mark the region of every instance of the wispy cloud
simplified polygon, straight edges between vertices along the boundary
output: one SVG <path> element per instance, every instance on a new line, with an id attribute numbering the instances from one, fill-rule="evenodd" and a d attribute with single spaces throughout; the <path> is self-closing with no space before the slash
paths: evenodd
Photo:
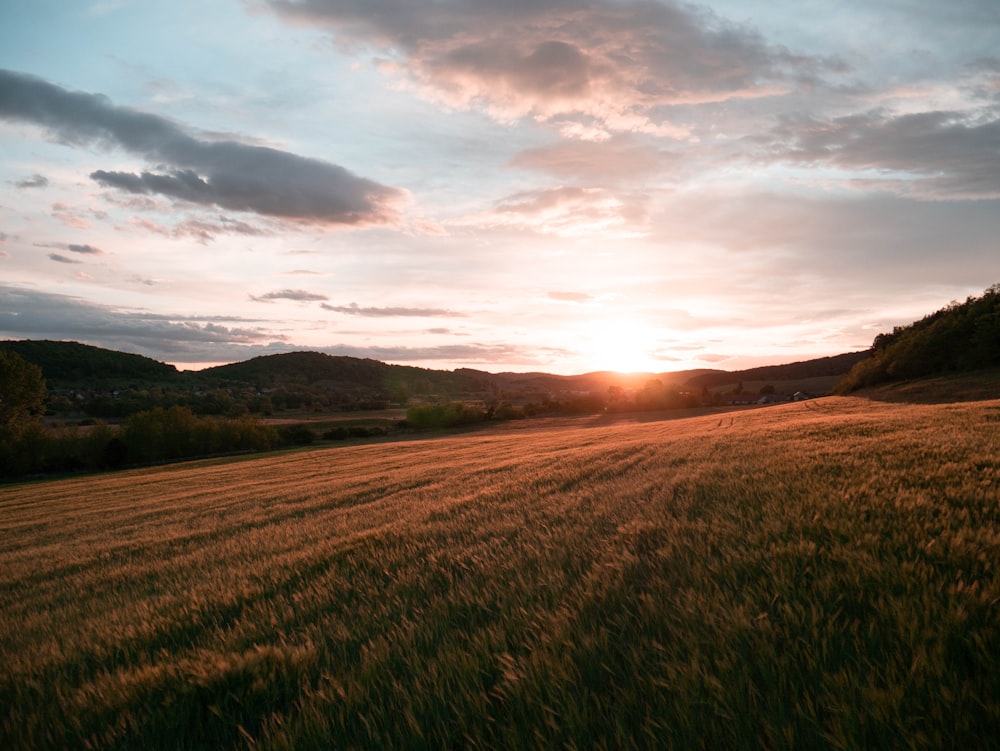
<path id="1" fill-rule="evenodd" d="M 447 309 L 433 308 L 399 307 L 363 307 L 355 303 L 337 306 L 324 303 L 320 306 L 326 310 L 355 316 L 370 317 L 463 317 L 464 314 Z"/>
<path id="2" fill-rule="evenodd" d="M 600 141 L 574 139 L 563 139 L 544 146 L 531 148 L 520 152 L 511 159 L 510 166 L 522 169 L 527 169 L 555 176 L 562 179 L 582 180 L 599 184 L 607 184 L 652 177 L 672 168 L 676 169 L 682 160 L 680 155 L 631 135 L 620 135 Z"/>
<path id="3" fill-rule="evenodd" d="M 594 296 L 586 293 L 563 291 L 550 291 L 547 296 L 551 299 L 565 302 L 584 303 L 590 302 L 594 300 Z"/>
<path id="4" fill-rule="evenodd" d="M 518 192 L 498 202 L 494 210 L 471 221 L 489 225 L 512 226 L 558 236 L 584 236 L 597 232 L 609 237 L 617 233 L 624 235 L 641 234 L 646 217 L 646 196 L 624 194 L 601 187 L 562 186 L 554 188 Z"/>
<path id="5" fill-rule="evenodd" d="M 130 352 L 136 352 L 162 360 L 186 363 L 233 361 L 306 348 L 267 328 L 226 325 L 232 323 L 253 323 L 252 319 L 156 314 L 143 310 L 95 304 L 76 297 L 0 284 L 0 338 L 22 338 L 71 339 Z M 488 363 L 509 360 L 530 363 L 555 351 L 545 347 L 540 350 L 500 343 L 439 344 L 424 346 L 360 346 L 345 344 L 306 347 L 313 351 L 393 362 L 422 362 L 426 361 Z"/>
<path id="6" fill-rule="evenodd" d="M 76 259 L 70 258 L 57 253 L 51 253 L 47 255 L 49 259 L 56 262 L 66 264 L 78 264 L 83 263 Z"/>
<path id="7" fill-rule="evenodd" d="M 48 242 L 36 242 L 32 244 L 37 247 L 48 248 L 67 251 L 75 254 L 82 255 L 96 256 L 105 255 L 102 250 L 94 246 L 87 244 Z M 70 259 L 66 259 L 62 262 L 80 263 L 82 261 Z M 50 254 L 51 259 L 55 254 Z"/>
<path id="8" fill-rule="evenodd" d="M 250 299 L 257 302 L 273 302 L 279 300 L 287 300 L 299 302 L 304 302 L 325 301 L 329 299 L 326 295 L 309 292 L 305 290 L 284 289 L 270 292 L 257 296 L 251 295 Z"/>
<path id="9" fill-rule="evenodd" d="M 186 219 L 178 222 L 171 226 L 143 217 L 131 217 L 130 226 L 135 229 L 169 238 L 191 238 L 202 244 L 208 244 L 221 235 L 265 236 L 272 234 L 271 230 L 263 228 L 241 221 L 222 216 L 211 219 Z"/>
<path id="10" fill-rule="evenodd" d="M 154 314 L 144 310 L 103 305 L 86 301 L 77 297 L 12 286 L 0 285 L 0 336 L 18 338 L 76 339 L 126 351 L 134 351 L 161 359 L 175 359 L 188 362 L 217 360 L 230 355 L 249 345 L 263 346 L 283 341 L 285 337 L 264 329 L 224 325 L 229 319 L 206 318 L 198 319 L 183 315 L 177 316 Z"/>
<path id="11" fill-rule="evenodd" d="M 79 210 L 63 202 L 58 202 L 52 205 L 52 210 L 51 215 L 64 224 L 74 229 L 82 230 L 91 229 L 91 224 L 88 218 Z M 2 97 L 2 80 L 0 80 L 0 97 Z"/>
<path id="12" fill-rule="evenodd" d="M 336 164 L 258 145 L 251 145 L 231 140 L 214 141 L 193 136 L 179 124 L 159 116 L 115 105 L 102 95 L 69 91 L 35 76 L 0 69 L 0 118 L 32 123 L 43 128 L 61 142 L 75 146 L 100 145 L 117 147 L 158 166 L 135 172 L 96 169 L 90 177 L 103 186 L 134 194 L 161 195 L 189 203 L 310 223 L 337 225 L 383 224 L 397 221 L 394 206 L 404 195 L 403 191 L 358 176 Z"/>
<path id="13" fill-rule="evenodd" d="M 71 252 L 87 255 L 103 255 L 103 251 L 89 244 L 67 244 L 66 249 Z"/>
<path id="14" fill-rule="evenodd" d="M 28 177 L 18 180 L 14 182 L 15 187 L 22 189 L 27 189 L 44 188 L 49 185 L 49 181 L 47 177 L 39 174 L 35 174 Z"/>

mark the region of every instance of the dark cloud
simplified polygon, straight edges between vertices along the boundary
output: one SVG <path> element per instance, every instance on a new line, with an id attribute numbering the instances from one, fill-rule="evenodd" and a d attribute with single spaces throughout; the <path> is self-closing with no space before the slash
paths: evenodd
<path id="1" fill-rule="evenodd" d="M 80 146 L 96 144 L 118 147 L 157 165 L 156 171 L 129 172 L 96 170 L 90 176 L 99 184 L 133 194 L 156 194 L 191 203 L 311 223 L 357 225 L 395 222 L 394 204 L 404 192 L 355 175 L 339 165 L 270 148 L 227 140 L 218 141 L 195 138 L 178 124 L 159 116 L 114 105 L 103 95 L 69 91 L 36 77 L 0 69 L 0 118 L 32 123 L 46 129 L 60 142 Z"/>
<path id="2" fill-rule="evenodd" d="M 264 328 L 224 325 L 230 323 L 254 323 L 240 318 L 172 316 L 96 304 L 75 297 L 10 286 L 0 285 L 0 339 L 28 338 L 78 341 L 96 346 L 137 353 L 168 362 L 191 363 L 235 362 L 258 356 L 308 349 L 334 355 L 342 355 L 393 362 L 431 361 L 477 363 L 506 362 L 535 363 L 540 355 L 566 353 L 546 348 L 529 350 L 506 344 L 484 344 L 440 345 L 421 347 L 361 347 L 346 345 L 307 347 L 296 345 Z"/>
<path id="3" fill-rule="evenodd" d="M 103 255 L 103 251 L 98 248 L 87 244 L 83 244 L 42 242 L 36 242 L 32 244 L 37 247 L 48 248 L 63 250 L 82 255 Z M 61 257 L 58 259 L 53 258 L 53 260 L 59 260 L 62 262 L 79 263 L 82 261 Z M 53 253 L 50 258 L 54 255 Z"/>
<path id="4" fill-rule="evenodd" d="M 772 134 L 776 141 L 770 156 L 810 164 L 829 164 L 853 170 L 871 170 L 885 173 L 880 185 L 888 189 L 930 197 L 1000 198 L 1000 118 L 974 119 L 964 113 L 940 111 L 898 115 L 876 111 L 829 120 L 806 117 L 787 118 Z M 909 177 L 894 177 L 888 172 L 909 173 Z"/>
<path id="5" fill-rule="evenodd" d="M 75 253 L 89 255 L 103 255 L 103 251 L 95 247 L 88 244 L 67 244 L 66 249 Z"/>
<path id="6" fill-rule="evenodd" d="M 994 57 L 984 57 L 976 60 L 966 66 L 968 71 L 972 76 L 972 81 L 965 86 L 973 95 L 996 104 L 1000 104 L 1000 58 Z"/>
<path id="7" fill-rule="evenodd" d="M 407 76 L 436 95 L 458 104 L 483 103 L 502 116 L 534 115 L 595 118 L 609 129 L 621 131 L 674 129 L 660 108 L 671 105 L 773 95 L 792 81 L 811 80 L 833 64 L 770 45 L 752 28 L 735 25 L 687 4 L 638 0 L 617 2 L 549 0 L 507 2 L 454 0 L 269 0 L 270 6 L 287 19 L 328 27 L 340 43 L 365 42 L 385 52 L 392 60 L 385 66 Z"/>
<path id="8" fill-rule="evenodd" d="M 302 302 L 325 301 L 329 299 L 327 296 L 302 290 L 285 289 L 271 292 L 258 296 L 251 295 L 250 299 L 257 302 L 272 302 L 278 300 L 288 300 Z"/>
<path id="9" fill-rule="evenodd" d="M 44 188 L 49 185 L 49 180 L 44 175 L 36 174 L 29 177 L 14 182 L 15 187 L 22 189 Z"/>
<path id="10" fill-rule="evenodd" d="M 335 306 L 323 303 L 321 307 L 326 310 L 336 312 L 365 317 L 463 317 L 463 314 L 446 309 L 432 308 L 388 307 L 362 307 L 354 303 L 344 306 Z"/>
<path id="11" fill-rule="evenodd" d="M 67 257 L 57 253 L 51 253 L 47 255 L 49 259 L 56 262 L 66 264 L 78 264 L 82 263 L 81 261 Z"/>
<path id="12" fill-rule="evenodd" d="M 255 345 L 263 352 L 269 348 L 287 347 L 284 337 L 262 329 L 223 325 L 230 322 L 243 323 L 243 319 L 174 317 L 92 303 L 72 296 L 49 293 L 31 289 L 0 285 L 0 338 L 72 339 L 97 346 L 142 354 L 162 360 L 185 362 L 214 362 L 240 358 L 235 354 Z"/>
<path id="13" fill-rule="evenodd" d="M 546 99 L 576 99 L 587 95 L 590 85 L 590 60 L 576 45 L 558 41 L 543 41 L 533 48 L 522 51 L 507 41 L 495 40 L 487 43 L 479 41 L 449 51 L 432 65 L 440 74 L 453 76 L 469 75 L 503 83 L 515 90 Z"/>

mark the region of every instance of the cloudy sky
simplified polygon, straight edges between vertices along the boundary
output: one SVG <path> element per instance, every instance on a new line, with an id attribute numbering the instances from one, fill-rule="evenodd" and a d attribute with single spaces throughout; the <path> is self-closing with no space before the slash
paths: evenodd
<path id="1" fill-rule="evenodd" d="M 431 367 L 578 373 L 599 369 L 669 371 L 697 367 L 736 369 L 864 349 L 874 336 L 1000 282 L 1000 2 L 989 0 L 712 0 L 706 5 L 660 0 L 349 0 L 1 0 L 0 5 L 0 338 L 65 339 L 148 355 L 189 369 L 303 348 Z"/>

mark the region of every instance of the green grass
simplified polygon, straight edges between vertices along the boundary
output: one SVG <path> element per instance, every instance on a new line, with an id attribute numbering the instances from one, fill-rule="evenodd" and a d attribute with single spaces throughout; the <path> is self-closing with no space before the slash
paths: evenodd
<path id="1" fill-rule="evenodd" d="M 930 406 L 834 398 L 748 411 L 646 422 L 555 421 L 430 440 L 300 451 L 235 462 L 204 462 L 2 488 L 0 500 L 0 744 L 5 748 L 727 748 L 984 748 L 1000 735 L 1000 401 Z"/>

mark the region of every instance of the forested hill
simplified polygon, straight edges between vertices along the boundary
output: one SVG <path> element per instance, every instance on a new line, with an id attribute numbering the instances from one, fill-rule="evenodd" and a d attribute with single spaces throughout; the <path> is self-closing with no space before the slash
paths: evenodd
<path id="1" fill-rule="evenodd" d="M 839 376 L 845 374 L 856 364 L 870 357 L 870 351 L 862 351 L 773 366 L 765 366 L 739 371 L 712 371 L 690 378 L 686 385 L 691 388 L 715 388 L 732 384 L 742 381 L 790 381 L 829 376 Z"/>
<path id="2" fill-rule="evenodd" d="M 139 389 L 157 385 L 191 389 L 252 388 L 259 390 L 319 387 L 348 394 L 397 398 L 407 393 L 450 395 L 478 392 L 505 393 L 603 393 L 613 386 L 629 389 L 640 389 L 653 378 L 676 389 L 715 388 L 745 380 L 790 380 L 845 374 L 857 360 L 870 356 L 870 352 L 851 353 L 802 362 L 732 372 L 717 370 L 693 370 L 670 373 L 634 373 L 596 372 L 570 376 L 545 373 L 492 373 L 475 369 L 437 370 L 386 363 L 376 360 L 305 351 L 259 356 L 248 360 L 197 371 L 179 371 L 173 366 L 141 355 L 118 352 L 75 342 L 38 340 L 0 341 L 0 350 L 12 351 L 41 368 L 48 385 L 63 388 L 116 388 L 124 382 Z"/>
<path id="3" fill-rule="evenodd" d="M 0 341 L 0 349 L 17 354 L 27 361 L 40 367 L 44 378 L 49 384 L 71 384 L 79 386 L 97 381 L 102 382 L 128 380 L 159 383 L 176 381 L 181 375 L 174 366 L 140 355 L 120 352 L 74 342 L 39 340 L 22 340 L 18 341 Z"/>
<path id="4" fill-rule="evenodd" d="M 855 365 L 836 387 L 839 394 L 890 382 L 969 371 L 1000 366 L 1000 284 L 991 286 L 981 297 L 970 297 L 963 303 L 954 303 L 907 326 L 897 327 L 890 333 L 878 334 L 872 348 L 873 356 Z"/>
<path id="5" fill-rule="evenodd" d="M 259 356 L 245 361 L 209 368 L 193 374 L 199 381 L 206 382 L 251 384 L 263 388 L 290 385 L 323 385 L 344 389 L 366 388 L 390 391 L 420 383 L 425 390 L 452 392 L 481 390 L 490 373 L 466 369 L 443 371 L 389 364 L 373 359 L 331 355 L 313 351 L 301 351 L 281 354 Z"/>

